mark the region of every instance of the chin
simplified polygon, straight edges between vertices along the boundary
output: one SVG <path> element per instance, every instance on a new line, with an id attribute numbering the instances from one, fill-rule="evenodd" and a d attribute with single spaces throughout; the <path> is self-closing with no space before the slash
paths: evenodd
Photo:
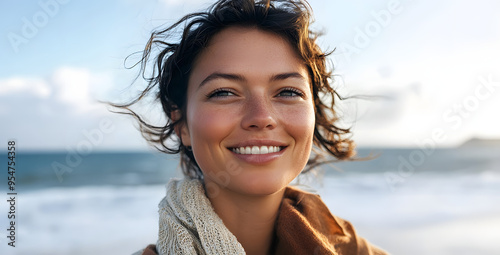
<path id="1" fill-rule="evenodd" d="M 243 178 L 232 184 L 234 190 L 238 190 L 239 192 L 244 193 L 248 195 L 261 196 L 271 195 L 276 193 L 282 190 L 290 183 L 293 178 L 289 181 L 286 180 L 288 179 L 283 177 L 279 178 L 274 178 L 270 176 L 261 175 L 257 177 L 249 177 Z"/>

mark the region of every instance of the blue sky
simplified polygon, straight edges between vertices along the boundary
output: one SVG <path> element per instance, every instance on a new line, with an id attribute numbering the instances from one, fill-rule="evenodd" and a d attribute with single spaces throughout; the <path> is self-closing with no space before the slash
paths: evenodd
<path id="1" fill-rule="evenodd" d="M 359 1 L 328 1 L 310 0 L 316 19 L 315 27 L 327 33 L 318 41 L 323 48 L 336 49 L 333 55 L 336 78 L 335 87 L 344 95 L 382 95 L 383 99 L 369 101 L 357 100 L 344 101 L 339 105 L 345 124 L 353 124 L 354 138 L 360 146 L 415 146 L 426 142 L 441 146 L 454 146 L 473 136 L 488 138 L 500 138 L 500 121 L 497 116 L 500 103 L 500 21 L 497 14 L 500 9 L 500 2 L 491 0 L 468 1 L 394 0 Z M 87 147 L 93 150 L 140 150 L 148 148 L 129 118 L 111 113 L 95 100 L 118 100 L 127 98 L 138 87 L 128 87 L 137 71 L 124 69 L 124 59 L 132 53 L 142 49 L 153 29 L 165 23 L 171 23 L 190 11 L 200 10 L 209 5 L 211 1 L 192 0 L 184 1 L 179 0 L 147 1 L 130 0 L 122 1 L 41 0 L 37 1 L 3 1 L 0 5 L 0 54 L 2 61 L 0 72 L 0 140 L 17 139 L 20 148 L 28 150 L 66 150 Z"/>

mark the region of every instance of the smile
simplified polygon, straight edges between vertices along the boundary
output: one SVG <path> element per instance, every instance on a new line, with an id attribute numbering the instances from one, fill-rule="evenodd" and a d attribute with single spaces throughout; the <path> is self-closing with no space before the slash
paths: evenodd
<path id="1" fill-rule="evenodd" d="M 231 148 L 231 151 L 235 152 L 237 154 L 268 154 L 277 152 L 281 151 L 284 147 L 276 146 L 251 146 L 253 147 L 248 146 L 247 147 Z"/>

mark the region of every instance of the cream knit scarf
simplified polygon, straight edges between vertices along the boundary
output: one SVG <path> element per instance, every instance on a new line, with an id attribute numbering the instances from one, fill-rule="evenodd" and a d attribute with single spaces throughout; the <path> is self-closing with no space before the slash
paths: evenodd
<path id="1" fill-rule="evenodd" d="M 222 221 L 215 212 L 210 202 L 206 196 L 201 182 L 197 180 L 192 180 L 184 179 L 182 180 L 171 180 L 167 185 L 167 196 L 159 203 L 159 238 L 157 244 L 157 250 L 160 255 L 169 254 L 245 254 L 245 251 L 234 235 L 226 228 Z"/>

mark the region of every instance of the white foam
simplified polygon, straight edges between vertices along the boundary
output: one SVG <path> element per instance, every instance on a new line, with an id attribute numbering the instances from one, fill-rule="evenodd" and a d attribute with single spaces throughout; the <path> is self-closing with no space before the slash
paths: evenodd
<path id="1" fill-rule="evenodd" d="M 374 237 L 371 241 L 375 242 L 389 251 L 394 254 L 403 254 L 412 255 L 427 254 L 458 255 L 481 254 L 500 254 L 500 245 L 498 241 L 500 240 L 500 216 L 496 214 L 494 215 L 488 215 L 468 217 L 449 220 L 441 223 L 427 224 L 417 227 L 401 229 L 385 229 L 382 231 L 373 229 L 369 230 Z"/>
<path id="2" fill-rule="evenodd" d="M 394 192 L 388 189 L 383 177 L 375 175 L 352 175 L 341 177 L 324 176 L 323 185 L 315 185 L 317 191 L 333 213 L 352 222 L 360 235 L 395 254 L 500 254 L 499 236 L 500 222 L 500 192 L 500 179 L 496 172 L 476 175 L 445 175 L 435 176 L 416 174 L 410 178 Z M 19 193 L 17 206 L 18 222 L 17 247 L 12 249 L 6 245 L 7 239 L 0 247 L 0 254 L 130 254 L 156 241 L 158 228 L 157 223 L 157 205 L 165 194 L 164 185 L 120 187 L 88 187 L 48 189 Z M 2 229 L 7 229 L 7 217 L 1 217 Z M 7 212 L 6 203 L 1 203 L 1 212 Z"/>
<path id="3" fill-rule="evenodd" d="M 6 245 L 0 246 L 0 254 L 34 254 L 130 254 L 144 247 L 148 244 L 156 242 L 158 229 L 157 224 L 157 205 L 166 192 L 163 184 L 149 187 L 86 187 L 66 189 L 51 189 L 36 191 L 18 195 L 18 220 L 17 247 L 12 249 Z"/>
<path id="4" fill-rule="evenodd" d="M 500 180 L 498 173 L 491 172 L 486 174 L 468 175 L 428 175 L 422 174 L 413 176 L 403 185 L 393 192 L 374 183 L 371 189 L 367 190 L 359 189 L 355 177 L 346 179 L 354 185 L 328 185 L 318 188 L 318 192 L 333 213 L 351 222 L 362 236 L 394 254 L 500 254 L 500 230 L 500 202 Z M 325 177 L 324 183 L 346 182 L 344 178 Z M 375 177 L 372 181 L 381 180 Z M 366 178 L 359 181 L 366 182 Z"/>

